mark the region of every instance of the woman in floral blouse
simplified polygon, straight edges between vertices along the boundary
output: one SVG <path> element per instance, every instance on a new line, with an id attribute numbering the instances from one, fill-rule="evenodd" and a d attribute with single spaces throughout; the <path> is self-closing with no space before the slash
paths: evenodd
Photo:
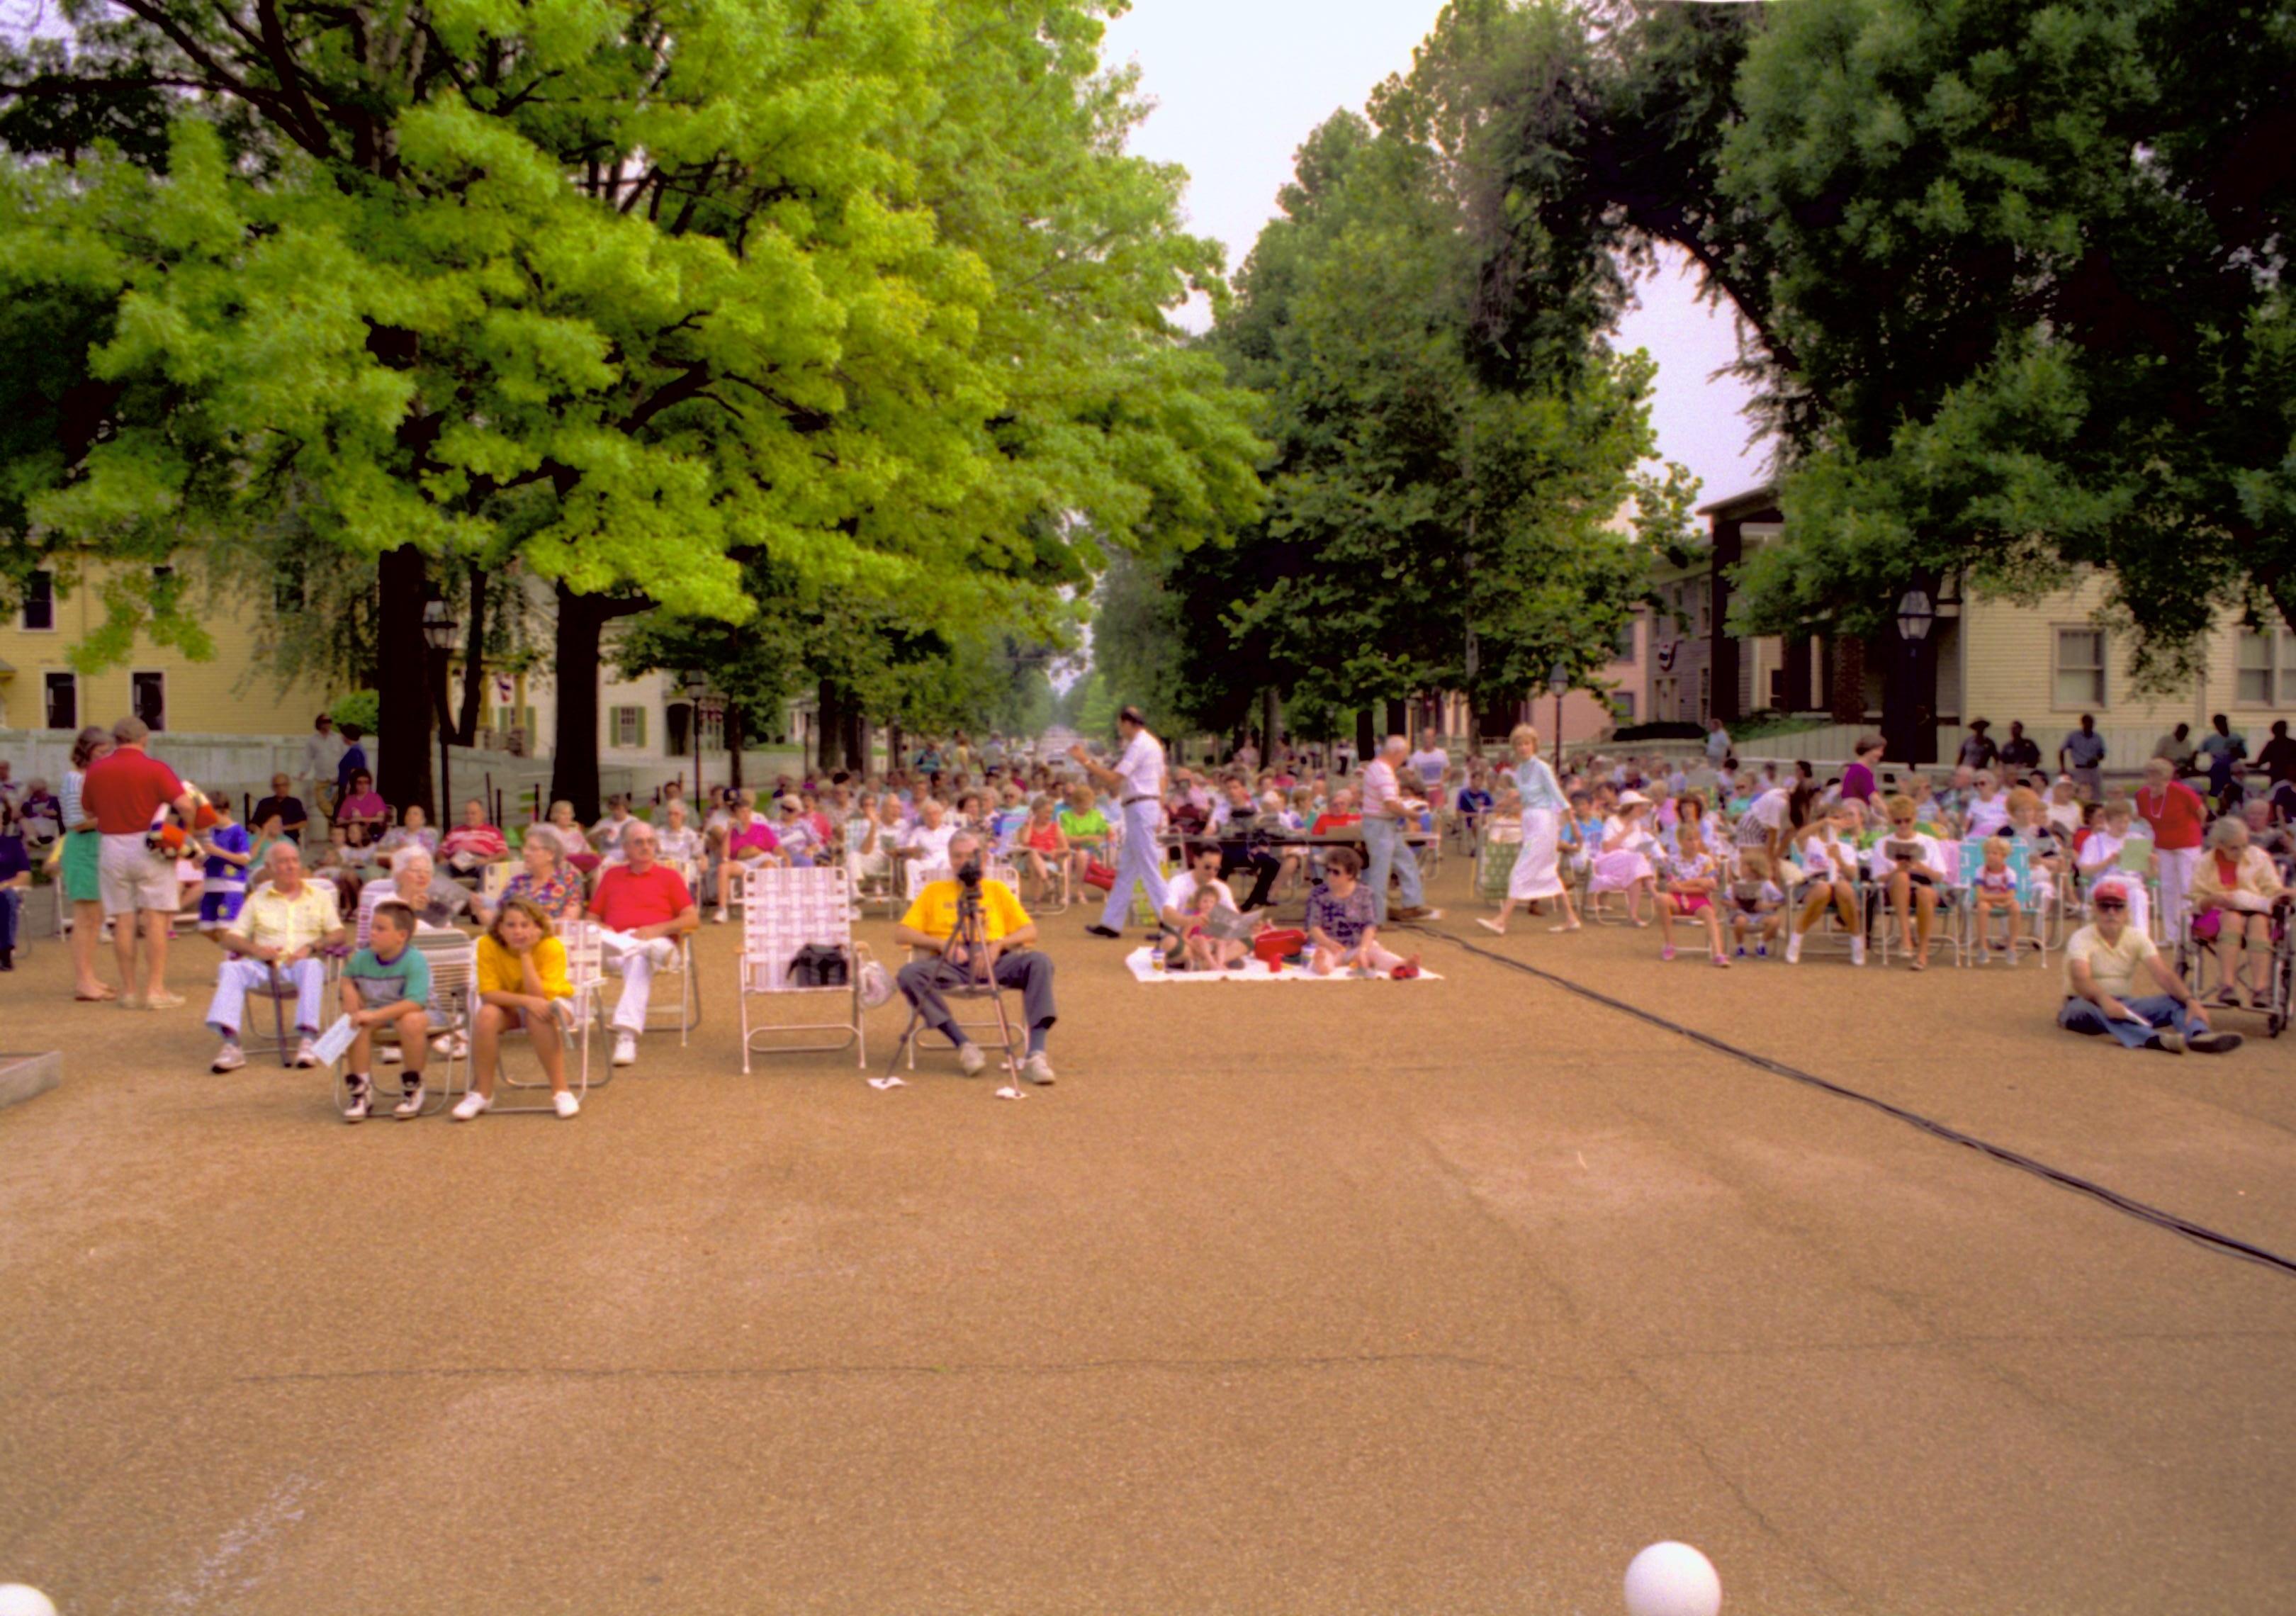
<path id="1" fill-rule="evenodd" d="M 1406 959 L 1380 946 L 1376 937 L 1376 914 L 1370 891 L 1359 882 L 1360 857 L 1349 847 L 1332 849 L 1324 859 L 1325 881 L 1309 894 L 1307 918 L 1311 970 L 1317 975 L 1330 975 L 1335 968 L 1348 967 L 1365 973 L 1380 972 L 1415 976 L 1419 964 L 1416 955 Z"/>
<path id="2" fill-rule="evenodd" d="M 523 868 L 511 878 L 496 904 L 489 909 L 489 915 L 499 910 L 500 903 L 512 898 L 525 898 L 538 906 L 559 928 L 583 915 L 585 888 L 580 877 L 568 871 L 555 837 L 529 833 L 522 845 Z"/>

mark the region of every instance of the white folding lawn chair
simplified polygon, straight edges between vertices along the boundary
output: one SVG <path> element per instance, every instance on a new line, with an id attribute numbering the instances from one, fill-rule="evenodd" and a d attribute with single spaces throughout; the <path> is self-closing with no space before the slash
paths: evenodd
<path id="1" fill-rule="evenodd" d="M 853 940 L 851 892 L 846 868 L 835 867 L 751 869 L 742 878 L 743 922 L 737 966 L 743 1073 L 751 1071 L 753 1054 L 814 1053 L 855 1049 L 858 1066 L 867 1066 L 861 980 L 868 952 Z M 846 1020 L 817 1022 L 751 1021 L 751 997 L 783 995 L 833 996 L 847 1007 Z M 797 985 L 791 966 L 800 951 L 814 947 L 840 950 L 847 963 L 847 983 L 825 987 Z M 833 1031 L 843 1035 L 833 1041 L 778 1042 L 789 1034 Z"/>
<path id="2" fill-rule="evenodd" d="M 578 1068 L 569 1087 L 578 1099 L 586 1099 L 589 1087 L 604 1087 L 613 1078 L 611 1065 L 604 1067 L 594 1084 L 591 1077 L 590 1031 L 601 1014 L 601 991 L 603 980 L 601 928 L 594 922 L 579 921 L 562 924 L 557 933 L 565 948 L 569 981 L 573 990 L 570 1024 L 562 1021 L 562 1034 L 570 1052 L 578 1038 Z M 547 1089 L 546 1077 L 521 1078 L 512 1075 L 507 1060 L 504 1060 L 501 1082 L 516 1089 Z M 506 1106 L 497 1103 L 492 1110 L 504 1115 L 528 1112 L 555 1114 L 554 1103 Z M 513 1040 L 531 1041 L 522 1028 L 504 1032 L 503 1042 L 505 1047 Z"/>

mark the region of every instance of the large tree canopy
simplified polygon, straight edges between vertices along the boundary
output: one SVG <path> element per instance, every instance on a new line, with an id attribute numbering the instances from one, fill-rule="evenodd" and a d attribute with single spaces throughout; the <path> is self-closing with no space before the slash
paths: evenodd
<path id="1" fill-rule="evenodd" d="M 1164 312 L 1217 275 L 1217 252 L 1176 228 L 1178 175 L 1122 155 L 1138 104 L 1129 76 L 1099 74 L 1097 0 L 539 0 L 515 7 L 450 0 L 373 11 L 300 0 L 74 0 L 68 35 L 1 53 L 0 385 L 9 390 L 0 507 L 12 572 L 103 553 L 158 556 L 289 518 L 313 540 L 371 559 L 425 559 L 518 565 L 559 586 L 559 597 L 739 621 L 751 614 L 742 562 L 758 556 L 804 588 L 861 592 L 929 626 L 990 608 L 1041 615 L 1086 577 L 1093 546 L 1209 532 L 1254 506 L 1256 444 L 1215 363 L 1180 346 Z M 161 637 L 191 631 L 176 602 L 117 602 Z M 383 660 L 393 659 L 387 564 Z"/>
<path id="2" fill-rule="evenodd" d="M 1757 9 L 1632 3 L 1611 7 L 1595 36 L 1542 52 L 1492 101 L 1494 117 L 1512 129 L 1491 173 L 1506 209 L 1490 254 L 1482 331 L 1501 373 L 1617 308 L 1625 265 L 1659 241 L 1682 246 L 1744 317 L 1761 416 L 1781 429 L 1789 539 L 1743 570 L 1742 622 L 1753 629 L 1875 628 L 1906 581 L 1958 574 L 1972 587 L 2022 593 L 2064 581 L 2079 566 L 2101 568 L 2151 679 L 2180 676 L 2213 615 L 2230 606 L 2296 619 L 2296 360 L 2284 269 L 2296 176 L 2296 12 L 2197 0 L 1809 0 Z"/>
<path id="3" fill-rule="evenodd" d="M 1652 529 L 1678 527 L 1687 491 L 1680 480 L 1636 475 L 1652 446 L 1645 403 L 1653 369 L 1644 357 L 1612 355 L 1590 332 L 1545 349 L 1535 388 L 1493 388 L 1476 373 L 1470 352 L 1478 285 L 1483 103 L 1492 77 L 1535 49 L 1554 19 L 1493 4 L 1452 7 L 1409 73 L 1381 86 L 1365 118 L 1342 112 L 1308 137 L 1276 220 L 1263 232 L 1212 341 L 1237 380 L 1265 395 L 1275 452 L 1268 515 L 1233 546 L 1190 550 L 1168 570 L 1180 643 L 1176 702 L 1195 721 L 1224 729 L 1242 722 L 1263 687 L 1283 690 L 1308 729 L 1326 728 L 1334 712 L 1431 690 L 1463 690 L 1480 701 L 1519 699 L 1559 661 L 1573 677 L 1591 677 L 1644 589 L 1644 552 L 1613 521 L 1631 496 Z"/>

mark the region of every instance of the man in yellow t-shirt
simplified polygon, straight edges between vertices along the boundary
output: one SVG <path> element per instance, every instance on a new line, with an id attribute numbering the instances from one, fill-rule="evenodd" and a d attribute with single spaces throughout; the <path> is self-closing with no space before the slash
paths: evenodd
<path id="1" fill-rule="evenodd" d="M 1028 947 L 1036 939 L 1037 927 L 1005 882 L 982 880 L 979 902 L 986 943 L 974 958 L 955 940 L 961 890 L 959 881 L 949 879 L 927 883 L 896 928 L 898 940 L 924 955 L 903 968 L 897 978 L 902 991 L 929 1026 L 947 1037 L 958 1052 L 960 1068 L 966 1076 L 977 1075 L 986 1064 L 986 1056 L 953 1020 L 942 993 L 947 988 L 984 983 L 991 974 L 999 987 L 1021 990 L 1029 1053 L 1019 1075 L 1026 1081 L 1048 1085 L 1054 1080 L 1046 1053 L 1046 1033 L 1056 1019 L 1052 986 L 1053 961 Z M 948 842 L 948 864 L 954 871 L 979 862 L 981 853 L 978 836 L 964 830 Z"/>
<path id="2" fill-rule="evenodd" d="M 2111 1035 L 2126 1047 L 2210 1054 L 2227 1053 L 2242 1046 L 2241 1034 L 2212 1030 L 2205 1010 L 2143 931 L 2130 927 L 2128 886 L 2119 880 L 2101 880 L 2091 895 L 2092 923 L 2075 931 L 2066 943 L 2066 995 L 2057 1020 L 2060 1027 L 2089 1036 Z"/>

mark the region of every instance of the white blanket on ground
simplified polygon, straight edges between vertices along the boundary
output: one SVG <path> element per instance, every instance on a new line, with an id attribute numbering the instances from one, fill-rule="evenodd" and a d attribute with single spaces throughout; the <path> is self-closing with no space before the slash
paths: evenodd
<path id="1" fill-rule="evenodd" d="M 1294 982 L 1330 982 L 1393 980 L 1382 974 L 1362 976 L 1337 970 L 1327 976 L 1318 976 L 1303 967 L 1291 966 L 1274 971 L 1255 957 L 1242 970 L 1209 971 L 1159 971 L 1154 966 L 1155 949 L 1144 947 L 1127 956 L 1126 964 L 1137 981 L 1152 984 L 1238 982 L 1242 983 Z M 1435 981 L 1443 979 L 1423 965 L 1420 976 L 1408 980 Z"/>

